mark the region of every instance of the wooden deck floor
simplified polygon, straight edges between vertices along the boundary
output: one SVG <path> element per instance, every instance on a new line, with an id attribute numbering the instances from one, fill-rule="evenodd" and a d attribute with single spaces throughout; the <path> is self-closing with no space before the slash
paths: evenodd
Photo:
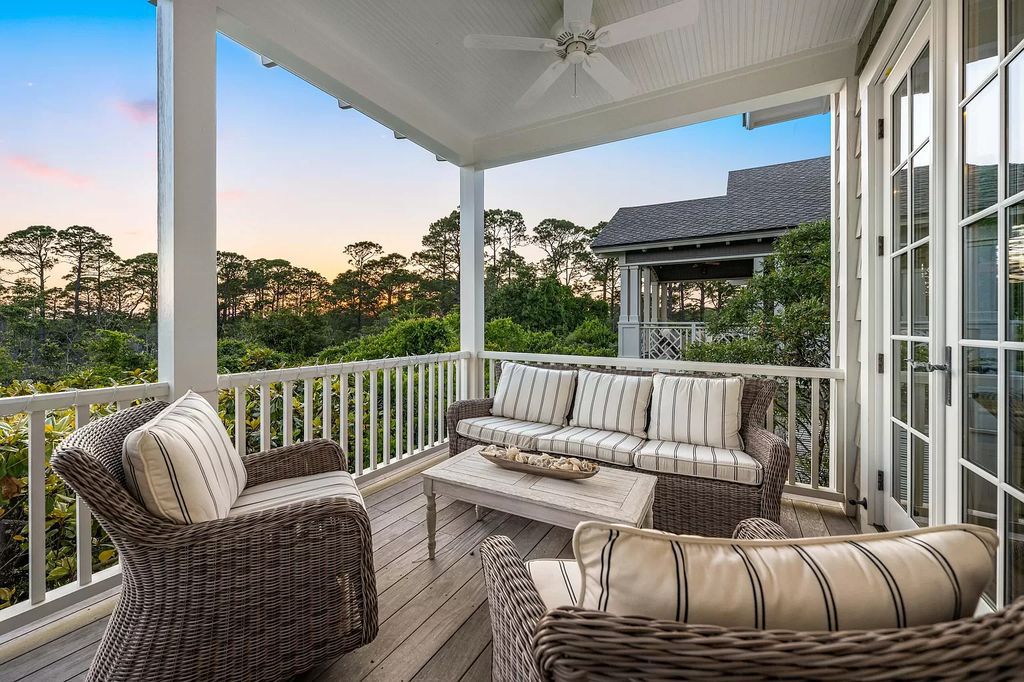
<path id="1" fill-rule="evenodd" d="M 495 533 L 512 537 L 521 554 L 530 557 L 571 557 L 571 531 L 490 510 L 479 523 L 471 506 L 445 497 L 438 497 L 437 558 L 432 562 L 426 560 L 425 513 L 420 476 L 413 476 L 366 497 L 374 535 L 374 551 L 379 597 L 380 632 L 372 644 L 302 676 L 303 681 L 382 680 L 485 680 L 490 678 L 491 652 L 488 613 L 477 547 L 484 538 Z M 0 681 L 37 680 L 55 681 L 83 679 L 109 616 L 104 616 L 0 664 Z M 786 498 L 783 504 L 783 524 L 793 536 L 841 535 L 856 532 L 854 525 L 836 509 Z"/>

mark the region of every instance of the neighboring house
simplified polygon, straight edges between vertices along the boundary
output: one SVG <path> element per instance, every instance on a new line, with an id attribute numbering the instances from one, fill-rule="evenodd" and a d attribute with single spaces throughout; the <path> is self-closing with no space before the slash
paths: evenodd
<path id="1" fill-rule="evenodd" d="M 619 356 L 677 358 L 686 344 L 702 333 L 701 324 L 669 321 L 682 303 L 682 285 L 687 282 L 707 280 L 745 281 L 758 271 L 777 238 L 800 223 L 829 219 L 831 210 L 830 160 L 828 156 L 729 172 L 726 195 L 668 203 L 620 208 L 591 245 L 595 253 L 619 258 L 621 285 L 621 307 L 619 325 Z"/>

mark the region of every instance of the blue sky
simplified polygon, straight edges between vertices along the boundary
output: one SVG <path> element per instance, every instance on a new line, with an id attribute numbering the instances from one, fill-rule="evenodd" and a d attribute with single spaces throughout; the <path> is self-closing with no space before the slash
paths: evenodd
<path id="1" fill-rule="evenodd" d="M 156 247 L 155 47 L 155 9 L 144 0 L 104 0 L 100 2 L 37 2 L 0 2 L 0 235 L 33 224 L 87 224 L 114 236 L 116 250 L 127 257 Z M 343 246 L 368 237 L 404 254 L 414 251 L 428 223 L 452 210 L 458 203 L 458 170 L 410 142 L 394 140 L 390 131 L 354 111 L 339 111 L 334 100 L 282 70 L 262 68 L 256 55 L 223 37 L 218 42 L 218 247 L 256 257 L 282 257 L 331 275 L 344 267 Z M 531 226 L 546 217 L 568 218 L 586 226 L 609 218 L 619 206 L 672 201 L 723 193 L 728 170 L 828 154 L 828 116 L 815 117 L 746 132 L 735 117 L 487 171 L 485 183 L 486 206 L 519 209 Z"/>

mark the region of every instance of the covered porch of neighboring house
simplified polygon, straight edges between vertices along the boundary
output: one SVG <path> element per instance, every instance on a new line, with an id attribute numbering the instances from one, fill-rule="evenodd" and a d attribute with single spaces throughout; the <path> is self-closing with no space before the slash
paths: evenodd
<path id="1" fill-rule="evenodd" d="M 830 157 L 824 157 L 729 172 L 726 195 L 661 204 L 620 208 L 592 244 L 593 253 L 618 259 L 620 277 L 619 356 L 674 360 L 682 359 L 688 345 L 706 339 L 705 311 L 719 308 L 736 287 L 740 287 L 762 269 L 776 239 L 798 225 L 832 218 L 832 182 Z M 819 112 L 802 102 L 787 110 L 789 118 Z"/>
<path id="2" fill-rule="evenodd" d="M 25 415 L 29 469 L 25 599 L 0 612 L 0 639 L 16 647 L 0 654 L 21 676 L 54 679 L 79 676 L 121 582 L 120 567 L 92 562 L 96 539 L 89 508 L 76 505 L 74 568 L 63 580 L 52 580 L 46 530 L 51 425 L 57 416 L 77 427 L 145 401 L 175 399 L 192 388 L 218 406 L 240 453 L 255 453 L 321 437 L 338 443 L 370 509 L 382 627 L 374 643 L 309 674 L 309 678 L 485 678 L 491 649 L 476 547 L 490 533 L 510 535 L 522 555 L 558 556 L 569 541 L 564 530 L 494 512 L 478 522 L 468 506 L 451 501 L 441 511 L 442 562 L 424 562 L 420 500 L 415 473 L 447 452 L 446 410 L 454 401 L 494 396 L 498 363 L 714 374 L 773 380 L 779 389 L 764 415 L 763 429 L 782 439 L 791 453 L 783 509 L 791 533 L 822 535 L 965 521 L 989 526 L 999 532 L 997 581 L 983 608 L 1001 608 L 1024 591 L 1022 540 L 1024 497 L 1011 450 L 1021 403 L 1018 342 L 1006 338 L 1008 281 L 1008 227 L 1023 222 L 1024 183 L 1002 150 L 981 155 L 999 174 L 998 190 L 978 189 L 958 154 L 978 141 L 959 124 L 979 118 L 1006 143 L 1007 128 L 1024 117 L 1006 116 L 1005 79 L 1022 89 L 1016 2 L 971 3 L 905 0 L 802 2 L 775 0 L 753 22 L 741 3 L 697 2 L 696 25 L 606 50 L 636 88 L 608 93 L 580 74 L 575 98 L 566 79 L 526 108 L 514 104 L 551 62 L 552 54 L 473 52 L 462 43 L 469 33 L 547 36 L 562 16 L 563 3 L 451 2 L 392 3 L 247 0 L 158 0 L 157 7 L 159 102 L 159 382 L 0 399 L 0 415 Z M 217 96 L 216 36 L 219 31 L 337 99 L 342 111 L 358 110 L 459 171 L 460 239 L 460 347 L 457 352 L 219 375 L 216 362 Z M 484 177 L 488 169 L 732 115 L 765 121 L 826 97 L 832 122 L 831 157 L 796 163 L 815 200 L 796 218 L 766 219 L 771 200 L 790 209 L 794 197 L 756 194 L 718 215 L 736 230 L 635 240 L 628 230 L 594 242 L 595 252 L 618 254 L 622 272 L 621 358 L 538 355 L 486 351 L 484 343 Z M 832 222 L 831 366 L 815 368 L 688 362 L 644 352 L 641 326 L 664 324 L 678 306 L 680 286 L 696 275 L 739 281 L 751 276 L 785 228 L 822 217 Z M 592 2 L 594 25 L 606 25 L 665 2 Z M 750 169 L 730 175 L 730 193 L 768 191 L 772 183 Z M 932 169 L 927 201 L 907 205 L 908 189 L 922 166 Z M 960 206 L 962 182 L 972 205 Z"/>

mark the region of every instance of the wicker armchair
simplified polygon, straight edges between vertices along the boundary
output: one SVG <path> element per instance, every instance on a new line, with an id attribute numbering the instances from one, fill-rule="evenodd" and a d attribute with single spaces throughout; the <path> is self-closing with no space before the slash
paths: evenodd
<path id="1" fill-rule="evenodd" d="M 527 570 L 509 538 L 497 536 L 486 539 L 481 548 L 493 633 L 493 680 L 663 679 L 912 680 L 957 679 L 1020 680 L 1024 669 L 1024 598 L 997 613 L 928 626 L 871 631 L 807 632 L 737 629 L 614 615 L 572 607 L 545 610 Z M 740 523 L 733 536 L 746 539 L 784 539 L 788 536 L 780 526 L 764 519 L 753 519 Z"/>
<path id="2" fill-rule="evenodd" d="M 121 411 L 78 430 L 51 457 L 51 466 L 88 505 L 118 549 L 122 576 L 121 595 L 89 671 L 91 680 L 266 680 L 287 678 L 372 641 L 377 634 L 377 604 L 369 520 L 365 510 L 357 501 L 335 498 L 307 501 L 203 523 L 177 525 L 153 516 L 125 489 L 121 455 L 124 438 L 167 406 L 153 401 Z M 336 443 L 317 440 L 244 457 L 249 486 L 280 479 L 346 469 L 345 457 Z"/>
<path id="3" fill-rule="evenodd" d="M 670 473 L 645 471 L 657 477 L 654 507 L 654 527 L 668 532 L 721 537 L 728 537 L 739 522 L 750 517 L 760 517 L 779 522 L 782 492 L 790 462 L 789 447 L 783 439 L 764 428 L 768 408 L 774 399 L 778 384 L 771 379 L 748 379 L 744 383 L 741 432 L 744 442 L 744 451 L 758 461 L 763 469 L 762 484 L 755 486 L 720 480 L 687 476 Z M 457 433 L 458 421 L 490 415 L 494 399 L 476 399 L 453 402 L 449 407 L 447 417 L 450 457 L 480 443 Z M 591 369 L 597 371 L 633 375 L 649 373 L 635 370 Z M 631 469 L 602 461 L 601 467 Z M 566 368 L 554 365 L 556 369 Z"/>

